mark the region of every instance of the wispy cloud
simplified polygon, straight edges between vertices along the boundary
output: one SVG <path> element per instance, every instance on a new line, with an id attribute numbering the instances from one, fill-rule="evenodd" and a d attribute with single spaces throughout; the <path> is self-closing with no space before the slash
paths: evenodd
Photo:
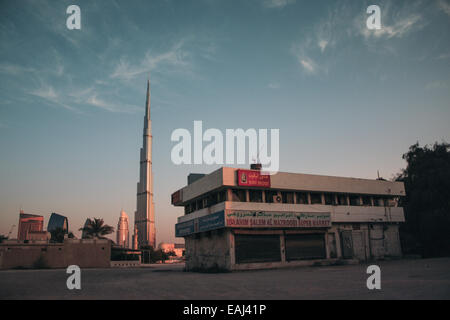
<path id="1" fill-rule="evenodd" d="M 437 3 L 438 7 L 445 13 L 450 16 L 450 4 L 443 0 L 438 0 Z"/>
<path id="2" fill-rule="evenodd" d="M 280 84 L 278 83 L 269 83 L 267 86 L 268 88 L 273 89 L 278 89 L 280 88 Z"/>
<path id="3" fill-rule="evenodd" d="M 388 39 L 393 38 L 400 38 L 404 36 L 409 32 L 415 29 L 423 28 L 423 24 L 420 24 L 422 17 L 417 14 L 412 14 L 408 16 L 398 20 L 394 23 L 390 25 L 382 25 L 382 28 L 377 30 L 369 30 L 365 25 L 361 27 L 361 34 L 366 38 L 376 37 L 374 38 L 381 38 L 383 37 Z"/>
<path id="4" fill-rule="evenodd" d="M 168 51 L 158 54 L 154 54 L 150 51 L 147 51 L 144 58 L 137 64 L 133 64 L 124 58 L 121 58 L 119 62 L 110 77 L 114 79 L 130 80 L 142 74 L 148 73 L 157 68 L 163 66 L 171 68 L 185 68 L 190 66 L 191 64 L 188 60 L 189 54 L 183 47 L 185 43 L 185 40 L 180 40 Z"/>
<path id="5" fill-rule="evenodd" d="M 264 0 L 263 2 L 263 6 L 267 8 L 283 8 L 288 5 L 296 3 L 295 2 L 295 0 Z"/>
<path id="6" fill-rule="evenodd" d="M 8 63 L 3 63 L 1 64 L 0 65 L 0 73 L 3 73 L 13 75 L 20 75 L 26 73 L 35 72 L 37 71 L 33 68 L 25 67 L 19 65 Z"/>
<path id="7" fill-rule="evenodd" d="M 28 92 L 30 94 L 39 97 L 43 99 L 50 104 L 59 106 L 71 111 L 79 113 L 80 111 L 76 108 L 66 103 L 51 85 L 44 85 L 39 88 L 35 90 Z"/>

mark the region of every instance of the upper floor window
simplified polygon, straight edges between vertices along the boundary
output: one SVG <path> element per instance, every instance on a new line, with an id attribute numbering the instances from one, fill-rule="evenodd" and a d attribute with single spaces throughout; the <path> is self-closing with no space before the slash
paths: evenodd
<path id="1" fill-rule="evenodd" d="M 282 202 L 285 203 L 293 204 L 294 202 L 294 193 L 292 192 L 282 192 L 281 194 L 282 198 Z"/>
<path id="2" fill-rule="evenodd" d="M 320 193 L 310 193 L 311 200 L 311 204 L 322 204 L 322 194 Z"/>
<path id="3" fill-rule="evenodd" d="M 345 194 L 339 194 L 337 195 L 338 205 L 343 205 L 347 206 L 349 205 L 348 202 L 347 195 Z"/>
<path id="4" fill-rule="evenodd" d="M 296 195 L 296 203 L 299 204 L 308 204 L 308 194 L 304 192 L 297 192 Z"/>
<path id="5" fill-rule="evenodd" d="M 246 202 L 246 190 L 240 189 L 232 189 L 232 197 L 231 201 L 244 202 Z"/>
<path id="6" fill-rule="evenodd" d="M 267 203 L 273 203 L 274 201 L 274 197 L 278 196 L 278 192 L 273 190 L 268 190 L 264 191 L 265 193 L 265 199 Z"/>
<path id="7" fill-rule="evenodd" d="M 249 190 L 249 196 L 250 202 L 262 202 L 262 191 L 260 190 Z"/>
<path id="8" fill-rule="evenodd" d="M 328 205 L 335 205 L 335 194 L 329 193 L 325 193 L 324 196 L 325 200 L 325 204 Z"/>
<path id="9" fill-rule="evenodd" d="M 360 206 L 361 204 L 361 200 L 359 195 L 350 195 L 349 198 L 351 207 L 352 206 Z"/>

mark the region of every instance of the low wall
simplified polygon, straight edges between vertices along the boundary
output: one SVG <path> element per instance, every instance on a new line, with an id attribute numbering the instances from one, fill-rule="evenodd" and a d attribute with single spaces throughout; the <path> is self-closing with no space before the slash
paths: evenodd
<path id="1" fill-rule="evenodd" d="M 66 239 L 64 243 L 12 243 L 0 244 L 0 269 L 23 268 L 46 268 L 65 268 L 71 265 L 77 265 L 81 268 L 106 268 L 110 267 L 111 248 L 111 241 L 100 239 L 79 240 L 73 239 Z M 40 265 L 36 265 L 39 259 L 41 261 Z"/>

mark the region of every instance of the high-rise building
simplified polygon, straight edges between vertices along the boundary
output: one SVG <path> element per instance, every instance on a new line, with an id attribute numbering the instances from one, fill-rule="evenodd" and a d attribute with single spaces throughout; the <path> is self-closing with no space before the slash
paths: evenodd
<path id="1" fill-rule="evenodd" d="M 42 232 L 43 230 L 44 219 L 43 216 L 36 215 L 32 214 L 27 214 L 22 211 L 21 209 L 20 213 L 18 229 L 18 237 L 17 235 L 18 240 L 29 240 L 29 233 L 32 232 Z"/>
<path id="2" fill-rule="evenodd" d="M 155 228 L 155 220 L 153 196 L 153 184 L 152 161 L 152 141 L 150 109 L 150 80 L 147 84 L 146 107 L 144 122 L 143 137 L 143 145 L 140 151 L 140 170 L 139 181 L 137 185 L 137 203 L 135 215 L 135 223 L 138 233 L 137 239 L 139 248 L 147 246 L 151 246 L 155 248 L 156 241 Z"/>
<path id="3" fill-rule="evenodd" d="M 87 232 L 86 229 L 87 228 L 91 221 L 91 219 L 89 218 L 87 218 L 84 225 L 82 229 L 83 229 L 81 238 L 83 239 L 87 239 L 90 238 L 90 237 Z"/>
<path id="4" fill-rule="evenodd" d="M 117 234 L 116 243 L 117 245 L 125 248 L 129 248 L 130 247 L 129 238 L 129 220 L 128 216 L 125 211 L 122 210 L 120 216 L 117 228 Z"/>
<path id="5" fill-rule="evenodd" d="M 47 228 L 47 231 L 50 232 L 58 228 L 60 228 L 66 232 L 67 234 L 68 232 L 69 227 L 68 225 L 68 221 L 67 217 L 64 216 L 56 213 L 52 213 L 49 220 Z"/>

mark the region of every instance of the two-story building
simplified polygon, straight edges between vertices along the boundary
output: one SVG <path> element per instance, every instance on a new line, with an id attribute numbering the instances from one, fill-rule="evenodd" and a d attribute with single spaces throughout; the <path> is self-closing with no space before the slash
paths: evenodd
<path id="1" fill-rule="evenodd" d="M 172 205 L 184 207 L 184 215 L 179 217 L 175 229 L 177 237 L 184 237 L 186 250 L 186 270 L 235 270 L 329 263 L 350 259 L 364 261 L 389 257 L 401 257 L 401 251 L 398 227 L 404 220 L 403 208 L 398 207 L 398 198 L 405 195 L 405 190 L 402 182 L 279 172 L 273 175 L 265 175 L 260 171 L 223 167 L 207 175 L 194 174 L 188 177 L 188 185 L 172 194 Z"/>

